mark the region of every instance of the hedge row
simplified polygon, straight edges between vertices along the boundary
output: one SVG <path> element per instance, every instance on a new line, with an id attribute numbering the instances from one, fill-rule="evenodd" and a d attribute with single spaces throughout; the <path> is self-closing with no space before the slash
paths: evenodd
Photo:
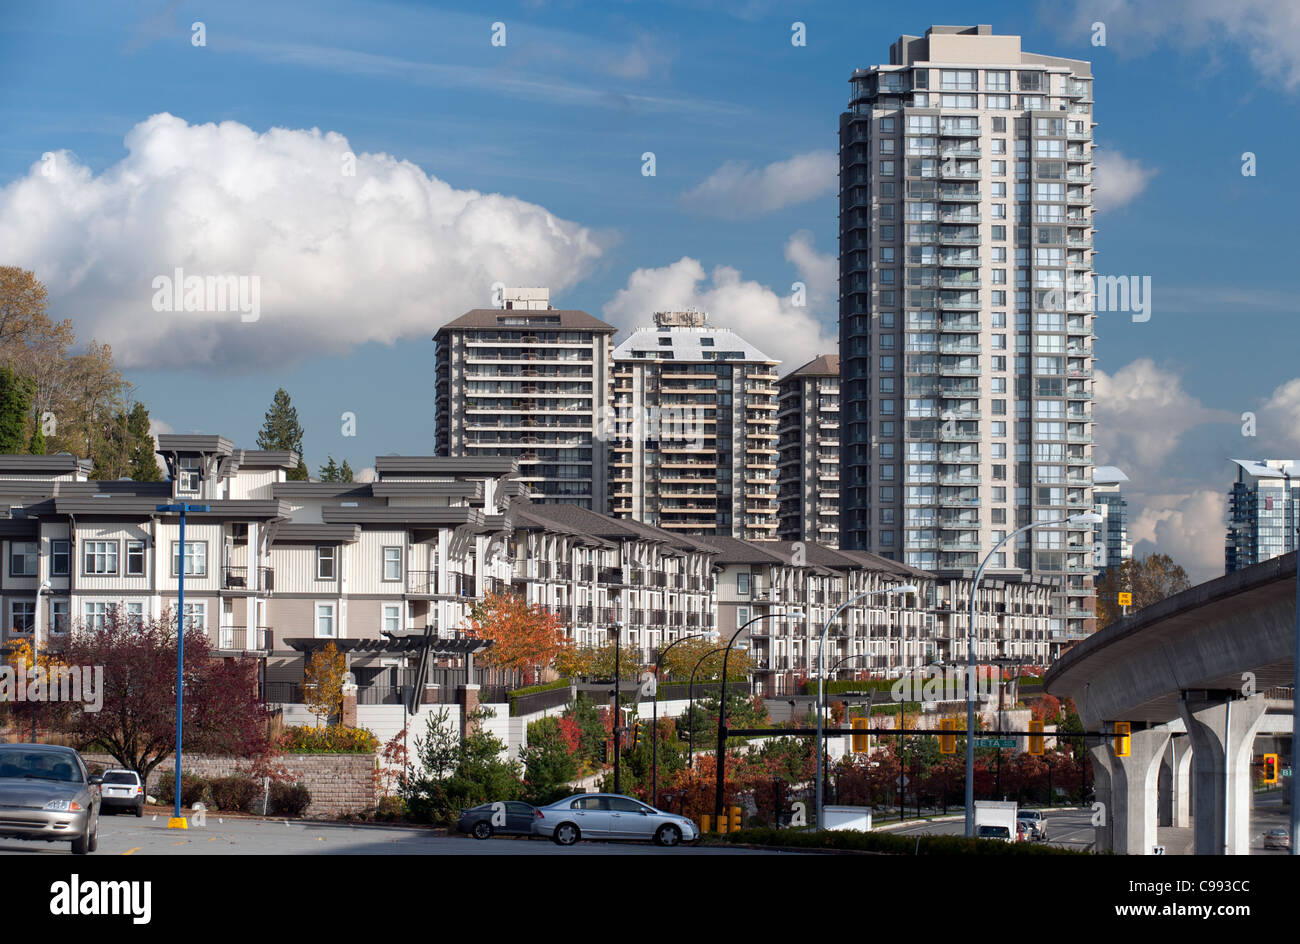
<path id="1" fill-rule="evenodd" d="M 208 780 L 197 775 L 182 773 L 182 806 L 190 809 L 197 803 L 203 803 L 205 807 L 225 812 L 262 813 L 264 799 L 268 800 L 266 812 L 271 815 L 291 816 L 296 817 L 303 815 L 311 802 L 311 795 L 307 787 L 301 784 L 271 783 L 269 797 L 265 797 L 262 785 L 252 778 L 236 775 Z M 160 803 L 171 806 L 174 802 L 174 770 L 163 771 L 154 792 Z"/>
<path id="2" fill-rule="evenodd" d="M 884 832 L 862 832 L 846 830 L 748 829 L 709 838 L 714 841 L 748 845 L 854 851 L 906 855 L 1076 855 L 1084 853 L 1037 843 L 1022 842 L 1010 843 L 1001 840 L 981 839 L 945 835 L 907 836 Z"/>
<path id="3" fill-rule="evenodd" d="M 376 752 L 380 746 L 378 739 L 369 729 L 348 727 L 340 724 L 323 727 L 314 727 L 307 725 L 291 726 L 284 731 L 281 744 L 284 751 L 293 754 L 363 754 Z"/>
<path id="4" fill-rule="evenodd" d="M 525 696 L 570 687 L 572 682 L 568 679 L 559 679 L 554 681 L 525 687 L 519 689 L 511 690 L 506 693 L 508 702 L 513 706 L 516 699 Z"/>

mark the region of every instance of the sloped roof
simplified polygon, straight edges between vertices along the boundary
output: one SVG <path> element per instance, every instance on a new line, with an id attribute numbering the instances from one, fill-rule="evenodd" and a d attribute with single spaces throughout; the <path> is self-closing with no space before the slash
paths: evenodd
<path id="1" fill-rule="evenodd" d="M 838 376 L 840 372 L 840 356 L 836 354 L 823 354 L 816 357 L 812 360 L 790 372 L 781 380 L 805 376 Z"/>
<path id="2" fill-rule="evenodd" d="M 486 328 L 526 332 L 533 330 L 575 329 L 614 333 L 617 328 L 581 310 L 551 309 L 474 309 L 440 327 L 435 337 L 449 331 L 470 328 Z M 521 324 L 519 319 L 528 319 L 530 323 Z"/>

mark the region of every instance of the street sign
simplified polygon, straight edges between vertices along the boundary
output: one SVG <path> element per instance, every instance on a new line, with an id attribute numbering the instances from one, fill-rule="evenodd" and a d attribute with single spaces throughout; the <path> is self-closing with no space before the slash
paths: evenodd
<path id="1" fill-rule="evenodd" d="M 1016 742 L 1014 738 L 975 738 L 974 743 L 976 747 L 993 747 L 1005 749 L 1014 749 Z"/>
<path id="2" fill-rule="evenodd" d="M 1132 592 L 1120 592 L 1118 595 L 1118 604 L 1122 606 L 1128 606 L 1132 605 Z"/>
<path id="3" fill-rule="evenodd" d="M 1292 769 L 1289 767 L 1283 767 L 1280 772 L 1282 777 L 1288 777 L 1292 776 Z"/>
<path id="4" fill-rule="evenodd" d="M 910 783 L 909 778 L 905 775 L 901 775 L 896 781 L 897 785 L 901 787 L 905 787 Z"/>

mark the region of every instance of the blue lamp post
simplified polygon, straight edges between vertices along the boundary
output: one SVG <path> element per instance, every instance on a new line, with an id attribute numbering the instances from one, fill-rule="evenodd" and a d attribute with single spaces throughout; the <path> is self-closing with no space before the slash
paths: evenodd
<path id="1" fill-rule="evenodd" d="M 177 624 L 178 646 L 176 688 L 176 733 L 175 756 L 174 805 L 173 814 L 168 823 L 168 828 L 188 829 L 187 819 L 182 815 L 182 757 L 183 701 L 184 621 L 185 547 L 186 515 L 190 512 L 209 512 L 209 506 L 205 504 L 176 503 L 155 506 L 159 513 L 179 513 L 178 572 L 178 601 Z"/>

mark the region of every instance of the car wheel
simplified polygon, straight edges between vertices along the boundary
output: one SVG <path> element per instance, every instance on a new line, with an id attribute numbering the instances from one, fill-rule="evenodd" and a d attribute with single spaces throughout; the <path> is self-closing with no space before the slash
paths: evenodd
<path id="1" fill-rule="evenodd" d="M 71 841 L 71 850 L 74 855 L 85 855 L 94 849 L 97 841 L 95 835 L 91 830 L 91 825 L 88 820 L 85 834 Z"/>
<path id="2" fill-rule="evenodd" d="M 556 844 L 563 846 L 571 846 L 579 840 L 580 836 L 580 831 L 576 824 L 566 822 L 559 825 L 555 828 L 552 838 Z"/>
<path id="3" fill-rule="evenodd" d="M 678 845 L 682 839 L 682 834 L 680 829 L 674 825 L 670 824 L 665 824 L 659 828 L 655 834 L 654 840 L 657 845 L 669 847 Z"/>
<path id="4" fill-rule="evenodd" d="M 490 839 L 494 833 L 493 827 L 489 822 L 481 820 L 475 823 L 471 830 L 471 834 L 475 839 L 482 840 Z"/>
<path id="5" fill-rule="evenodd" d="M 136 805 L 135 810 L 135 816 L 140 819 L 143 815 L 144 807 L 143 800 L 140 804 Z"/>

